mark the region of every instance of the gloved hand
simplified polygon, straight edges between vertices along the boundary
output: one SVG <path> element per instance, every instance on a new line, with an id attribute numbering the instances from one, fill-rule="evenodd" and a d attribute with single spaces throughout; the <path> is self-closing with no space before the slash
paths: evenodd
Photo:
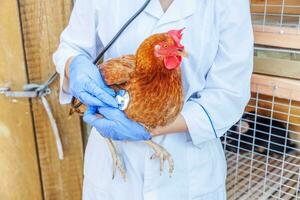
<path id="1" fill-rule="evenodd" d="M 69 68 L 70 84 L 70 88 L 72 95 L 78 99 L 84 104 L 90 106 L 106 106 L 108 105 L 114 107 L 118 107 L 117 103 L 113 96 L 115 96 L 115 92 L 105 84 L 99 71 L 97 67 L 84 55 L 77 55 L 72 61 Z"/>
<path id="2" fill-rule="evenodd" d="M 85 122 L 96 128 L 99 133 L 104 137 L 110 138 L 114 140 L 122 140 L 120 141 L 126 140 L 131 141 L 150 140 L 151 136 L 149 132 L 140 124 L 129 119 L 127 117 L 124 112 L 118 109 L 110 107 L 94 107 L 90 106 L 85 113 L 83 118 Z M 100 113 L 104 118 L 100 118 L 96 113 Z"/>

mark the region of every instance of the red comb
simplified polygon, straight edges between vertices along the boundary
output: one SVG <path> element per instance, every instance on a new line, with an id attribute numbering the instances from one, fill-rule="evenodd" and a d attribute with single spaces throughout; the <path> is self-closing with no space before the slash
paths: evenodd
<path id="1" fill-rule="evenodd" d="M 182 47 L 184 46 L 180 44 L 180 43 L 182 39 L 183 34 L 182 33 L 185 28 L 181 28 L 183 29 L 176 30 L 172 30 L 168 31 L 168 35 L 170 35 L 178 46 L 181 47 Z"/>

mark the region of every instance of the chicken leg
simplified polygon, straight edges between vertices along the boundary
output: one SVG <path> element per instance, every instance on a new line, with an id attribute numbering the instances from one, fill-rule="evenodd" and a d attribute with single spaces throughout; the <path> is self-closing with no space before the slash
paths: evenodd
<path id="1" fill-rule="evenodd" d="M 169 173 L 170 177 L 171 177 L 174 170 L 174 162 L 171 155 L 170 154 L 166 149 L 151 140 L 144 142 L 148 145 L 153 149 L 155 153 L 149 158 L 152 159 L 159 158 L 160 160 L 160 174 L 162 174 L 164 167 L 164 163 L 167 159 L 169 166 Z M 124 179 L 126 182 L 126 171 L 125 166 L 122 159 L 117 151 L 116 147 L 111 139 L 105 138 L 105 140 L 107 143 L 112 156 L 112 163 L 113 167 L 112 172 L 113 172 L 112 177 L 114 179 L 116 172 L 117 168 L 119 170 L 121 175 Z"/>
<path id="2" fill-rule="evenodd" d="M 107 143 L 112 156 L 112 179 L 114 179 L 116 173 L 116 169 L 118 168 L 122 177 L 123 177 L 126 182 L 126 171 L 125 166 L 123 162 L 123 160 L 120 156 L 112 140 L 108 138 L 105 138 L 105 140 Z"/>
<path id="3" fill-rule="evenodd" d="M 147 144 L 153 149 L 155 153 L 152 155 L 150 159 L 160 158 L 160 173 L 161 175 L 164 167 L 164 161 L 167 160 L 168 160 L 169 166 L 169 173 L 170 177 L 171 177 L 174 170 L 174 162 L 170 153 L 164 148 L 158 144 L 151 140 L 144 142 Z"/>

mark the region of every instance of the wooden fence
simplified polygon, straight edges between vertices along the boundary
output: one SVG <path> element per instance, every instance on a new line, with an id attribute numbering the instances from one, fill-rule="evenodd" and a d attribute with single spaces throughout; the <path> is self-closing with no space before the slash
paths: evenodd
<path id="1" fill-rule="evenodd" d="M 65 155 L 64 161 L 59 161 L 56 149 L 56 145 L 48 118 L 40 99 L 16 99 L 0 96 L 0 170 L 1 174 L 0 185 L 0 199 L 7 199 L 11 200 L 20 199 L 24 200 L 53 199 L 81 199 L 82 181 L 83 149 L 80 119 L 76 116 L 69 117 L 68 112 L 68 106 L 58 105 L 58 80 L 51 86 L 52 94 L 47 96 L 60 131 Z M 72 5 L 72 0 L 2 0 L 0 8 L 0 87 L 4 86 L 9 87 L 13 90 L 22 90 L 22 86 L 27 83 L 42 83 L 56 70 L 52 62 L 52 54 L 57 47 L 59 36 L 68 21 Z"/>

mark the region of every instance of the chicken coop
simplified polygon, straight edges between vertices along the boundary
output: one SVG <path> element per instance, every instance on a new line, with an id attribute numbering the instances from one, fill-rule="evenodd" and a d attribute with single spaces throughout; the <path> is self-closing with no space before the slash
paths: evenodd
<path id="1" fill-rule="evenodd" d="M 229 130 L 223 139 L 223 143 L 226 154 L 228 166 L 227 191 L 229 200 L 252 199 L 264 200 L 271 199 L 296 200 L 300 199 L 300 0 L 251 0 L 251 10 L 255 39 L 254 73 L 252 79 L 252 93 L 250 101 L 241 120 Z"/>

